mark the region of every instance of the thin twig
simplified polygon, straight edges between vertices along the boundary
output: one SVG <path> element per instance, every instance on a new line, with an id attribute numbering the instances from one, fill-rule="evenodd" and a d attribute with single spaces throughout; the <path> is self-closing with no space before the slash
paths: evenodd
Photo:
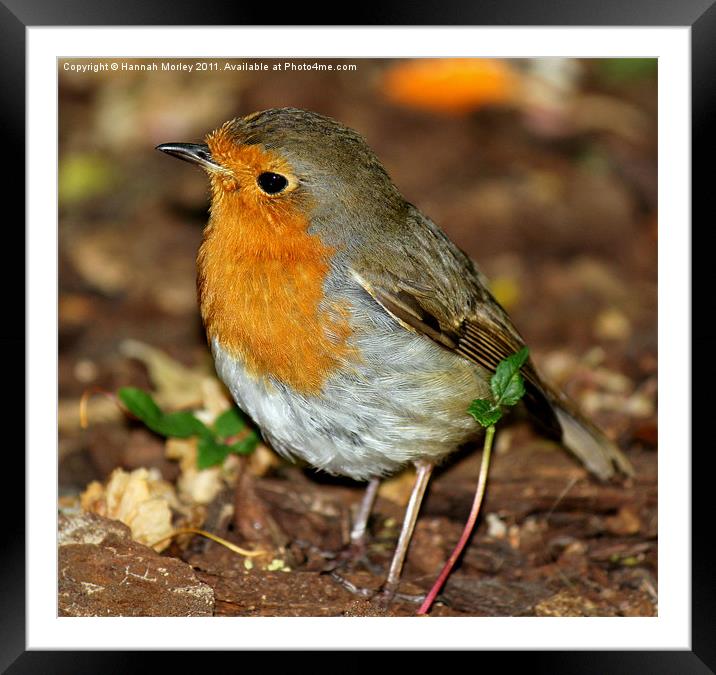
<path id="1" fill-rule="evenodd" d="M 88 412 L 88 404 L 91 397 L 96 394 L 102 394 L 118 406 L 121 412 L 127 416 L 128 412 L 116 395 L 100 387 L 90 387 L 84 391 L 80 399 L 79 406 L 79 415 L 80 427 L 83 429 L 87 429 L 89 425 Z"/>
<path id="2" fill-rule="evenodd" d="M 242 548 L 216 535 L 204 530 L 193 528 L 181 528 L 176 530 L 171 534 L 156 541 L 149 546 L 152 548 L 158 544 L 182 534 L 198 534 L 214 541 L 234 552 L 249 558 L 258 556 L 267 553 L 261 550 L 251 551 Z"/>
<path id="3" fill-rule="evenodd" d="M 545 516 L 545 520 L 548 520 L 555 510 L 558 505 L 572 488 L 580 479 L 579 477 L 573 477 L 557 498 L 555 502 Z"/>

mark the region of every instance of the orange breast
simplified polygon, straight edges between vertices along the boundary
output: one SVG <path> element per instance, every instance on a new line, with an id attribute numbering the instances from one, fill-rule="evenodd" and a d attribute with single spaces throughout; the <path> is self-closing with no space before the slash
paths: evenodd
<path id="1" fill-rule="evenodd" d="M 202 314 L 209 338 L 216 338 L 223 348 L 243 362 L 249 373 L 257 377 L 271 376 L 305 394 L 318 394 L 328 377 L 354 356 L 348 342 L 351 331 L 346 308 L 325 303 L 319 308 L 324 296 L 323 286 L 334 250 L 323 244 L 318 237 L 307 234 L 308 220 L 295 203 L 279 200 L 265 202 L 247 195 L 225 194 L 218 197 L 215 191 L 211 217 L 198 257 L 198 284 Z"/>

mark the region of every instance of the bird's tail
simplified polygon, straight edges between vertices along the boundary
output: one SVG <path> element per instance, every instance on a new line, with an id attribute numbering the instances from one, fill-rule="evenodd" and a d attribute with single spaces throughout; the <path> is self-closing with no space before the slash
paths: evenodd
<path id="1" fill-rule="evenodd" d="M 545 386 L 547 396 L 552 406 L 562 430 L 562 443 L 582 461 L 587 469 L 603 480 L 609 479 L 618 471 L 628 476 L 634 475 L 634 469 L 627 458 L 612 440 L 607 437 L 603 432 L 581 414 L 573 403 L 563 395 L 559 394 Z"/>

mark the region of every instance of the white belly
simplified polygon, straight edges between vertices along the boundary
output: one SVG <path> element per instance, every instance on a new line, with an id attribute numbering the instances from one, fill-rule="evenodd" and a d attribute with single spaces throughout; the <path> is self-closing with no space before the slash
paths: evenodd
<path id="1" fill-rule="evenodd" d="M 436 462 L 479 433 L 479 428 L 466 411 L 472 399 L 486 395 L 487 387 L 477 367 L 441 348 L 428 339 L 386 324 L 384 331 L 373 328 L 370 336 L 356 337 L 354 341 L 363 358 L 353 372 L 330 375 L 320 395 L 305 396 L 272 379 L 259 379 L 247 373 L 242 363 L 225 352 L 215 341 L 212 346 L 218 374 L 230 390 L 239 407 L 255 421 L 267 441 L 284 456 L 301 458 L 314 467 L 336 474 L 364 480 L 393 473 L 410 461 L 425 459 Z"/>

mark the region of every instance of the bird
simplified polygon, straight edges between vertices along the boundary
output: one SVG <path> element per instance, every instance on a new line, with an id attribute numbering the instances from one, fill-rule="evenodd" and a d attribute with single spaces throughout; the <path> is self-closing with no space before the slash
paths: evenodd
<path id="1" fill-rule="evenodd" d="M 203 168 L 211 184 L 209 217 L 197 257 L 197 285 L 200 310 L 217 372 L 238 405 L 255 423 L 278 454 L 332 474 L 368 483 L 350 533 L 350 546 L 359 551 L 365 545 L 368 521 L 381 479 L 414 464 L 416 477 L 389 570 L 378 596 L 389 602 L 395 595 L 422 501 L 434 468 L 461 446 L 480 437 L 481 429 L 466 410 L 474 399 L 490 397 L 490 378 L 501 361 L 524 347 L 526 343 L 490 291 L 488 279 L 443 230 L 404 197 L 362 135 L 334 119 L 312 111 L 288 107 L 263 110 L 225 122 L 199 143 L 163 143 L 156 149 Z M 615 443 L 583 416 L 565 395 L 544 382 L 530 358 L 521 368 L 526 391 L 523 401 L 545 434 L 572 452 L 600 480 L 634 473 L 631 464 Z"/>

